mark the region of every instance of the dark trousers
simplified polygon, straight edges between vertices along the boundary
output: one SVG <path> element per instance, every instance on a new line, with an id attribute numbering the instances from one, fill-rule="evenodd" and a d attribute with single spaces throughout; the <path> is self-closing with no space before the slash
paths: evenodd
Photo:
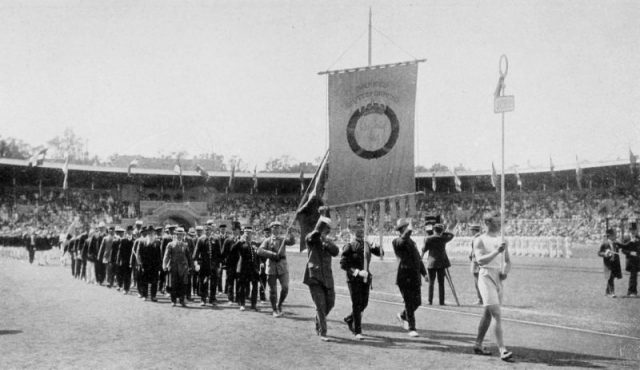
<path id="1" fill-rule="evenodd" d="M 415 312 L 421 304 L 421 290 L 420 286 L 409 285 L 405 286 L 398 286 L 404 301 L 405 309 L 401 315 L 402 319 L 408 321 L 409 325 L 409 330 L 416 330 L 415 321 Z"/>
<path id="2" fill-rule="evenodd" d="M 226 273 L 225 291 L 228 295 L 228 299 L 230 302 L 234 302 L 237 289 L 236 282 L 236 272 L 228 270 L 227 268 Z"/>
<path id="3" fill-rule="evenodd" d="M 209 298 L 211 302 L 216 302 L 216 291 L 222 292 L 222 289 L 220 289 L 221 283 L 220 279 L 220 275 L 221 271 L 220 266 L 217 262 L 212 265 L 212 271 L 209 279 L 210 289 L 210 294 Z"/>
<path id="4" fill-rule="evenodd" d="M 237 298 L 240 306 L 245 306 L 246 299 L 250 297 L 251 308 L 255 308 L 257 304 L 258 282 L 257 277 L 255 278 L 243 276 L 238 277 L 238 293 Z"/>
<path id="5" fill-rule="evenodd" d="M 158 291 L 164 293 L 165 289 L 166 279 L 166 273 L 164 270 L 160 270 L 159 272 L 158 283 Z"/>
<path id="6" fill-rule="evenodd" d="M 445 300 L 445 286 L 444 282 L 446 273 L 444 267 L 439 269 L 428 269 L 429 283 L 428 292 L 428 296 L 429 304 L 432 304 L 433 300 L 434 290 L 434 286 L 437 275 L 438 288 L 439 298 L 439 304 L 444 306 Z"/>
<path id="7" fill-rule="evenodd" d="M 261 302 L 266 300 L 266 296 L 265 291 L 267 284 L 267 275 L 265 272 L 261 272 L 258 279 L 259 283 L 259 294 Z"/>
<path id="8" fill-rule="evenodd" d="M 149 284 L 150 286 L 150 298 L 155 299 L 157 293 L 158 279 L 158 270 L 154 269 L 148 269 L 150 270 L 145 270 L 141 273 L 139 273 L 139 279 L 138 290 L 141 296 L 147 298 L 149 295 Z"/>
<path id="9" fill-rule="evenodd" d="M 171 274 L 170 278 L 171 284 L 170 288 L 171 300 L 175 304 L 179 299 L 180 303 L 184 303 L 185 297 L 187 290 L 189 276 L 187 272 L 180 273 L 176 271 L 170 271 L 169 274 Z"/>
<path id="10" fill-rule="evenodd" d="M 95 274 L 96 280 L 98 284 L 102 284 L 104 282 L 106 269 L 105 264 L 104 264 L 100 261 L 96 261 L 94 265 L 95 265 Z"/>
<path id="11" fill-rule="evenodd" d="M 84 262 L 80 259 L 74 259 L 75 263 L 74 268 L 74 276 L 75 278 L 80 279 L 82 275 L 83 263 Z"/>
<path id="12" fill-rule="evenodd" d="M 637 285 L 638 271 L 638 267 L 631 267 L 630 271 L 628 291 L 627 293 L 628 295 L 635 294 L 637 295 Z"/>
<path id="13" fill-rule="evenodd" d="M 214 271 L 204 271 L 200 270 L 198 273 L 198 294 L 201 298 L 202 302 L 206 302 L 208 296 L 209 298 L 209 302 L 212 303 L 215 299 L 215 295 L 216 285 L 213 281 L 212 277 L 216 275 Z"/>
<path id="14" fill-rule="evenodd" d="M 362 313 L 367 307 L 369 298 L 370 284 L 369 282 L 365 282 L 360 278 L 358 277 L 349 281 L 348 282 L 348 286 L 352 304 L 352 311 L 345 319 L 345 321 L 353 323 L 354 333 L 357 334 L 362 334 L 361 325 Z"/>
<path id="15" fill-rule="evenodd" d="M 615 294 L 615 285 L 614 287 L 615 275 L 612 273 L 608 273 L 607 275 L 606 273 L 607 280 L 605 294 L 610 295 Z"/>
<path id="16" fill-rule="evenodd" d="M 122 288 L 125 292 L 128 292 L 130 288 L 131 284 L 131 269 L 129 266 L 121 265 L 123 266 L 118 266 L 118 287 Z"/>
<path id="17" fill-rule="evenodd" d="M 218 266 L 217 277 L 217 288 L 218 292 L 222 293 L 226 293 L 226 291 L 223 287 L 223 273 L 225 269 L 220 265 Z"/>
<path id="18" fill-rule="evenodd" d="M 316 308 L 316 328 L 317 334 L 324 336 L 327 333 L 326 318 L 335 304 L 335 291 L 320 284 L 311 283 L 309 286 L 311 296 Z"/>
<path id="19" fill-rule="evenodd" d="M 86 280 L 86 273 L 87 259 L 82 259 L 80 265 L 80 278 Z"/>
<path id="20" fill-rule="evenodd" d="M 34 260 L 35 254 L 35 248 L 28 248 L 29 263 L 32 264 Z"/>
<path id="21" fill-rule="evenodd" d="M 75 271 L 76 259 L 72 257 L 71 258 L 70 262 L 71 273 L 72 277 L 75 277 L 76 275 Z"/>

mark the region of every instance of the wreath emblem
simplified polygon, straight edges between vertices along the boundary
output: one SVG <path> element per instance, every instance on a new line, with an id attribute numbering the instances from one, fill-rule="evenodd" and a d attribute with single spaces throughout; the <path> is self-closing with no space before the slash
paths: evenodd
<path id="1" fill-rule="evenodd" d="M 399 123 L 395 112 L 390 108 L 382 104 L 372 103 L 366 106 L 356 110 L 350 118 L 347 127 L 347 139 L 350 147 L 353 152 L 360 157 L 366 159 L 374 159 L 379 158 L 389 153 L 396 143 L 399 135 Z M 388 134 L 387 140 L 376 148 L 371 148 L 369 144 L 368 148 L 363 147 L 358 140 L 358 128 L 359 124 L 363 124 L 364 118 L 373 114 L 385 116 L 388 121 L 385 128 L 378 128 L 377 133 L 384 132 Z M 376 134 L 370 127 L 367 132 L 371 135 Z"/>

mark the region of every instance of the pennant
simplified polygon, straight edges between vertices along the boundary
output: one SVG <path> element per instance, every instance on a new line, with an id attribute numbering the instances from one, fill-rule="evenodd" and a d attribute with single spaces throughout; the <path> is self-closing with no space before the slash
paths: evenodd
<path id="1" fill-rule="evenodd" d="M 582 190 L 582 170 L 579 163 L 578 157 L 576 154 L 576 180 L 578 188 L 578 189 Z"/>
<path id="2" fill-rule="evenodd" d="M 555 171 L 555 167 L 554 165 L 551 157 L 549 157 L 550 167 L 550 171 L 552 176 L 556 176 L 555 175 L 554 169 Z"/>
<path id="3" fill-rule="evenodd" d="M 41 166 L 44 162 L 45 157 L 48 149 L 44 148 L 45 149 L 42 149 L 36 153 L 34 153 L 28 162 L 28 167 L 34 167 Z"/>
<path id="4" fill-rule="evenodd" d="M 515 171 L 516 179 L 518 187 L 522 190 L 522 183 L 521 178 L 517 169 L 516 167 Z"/>
<path id="5" fill-rule="evenodd" d="M 228 185 L 227 187 L 229 192 L 233 192 L 234 188 L 235 174 L 235 164 L 236 163 L 232 164 L 231 174 L 229 180 Z M 276 196 L 277 194 L 277 187 L 276 189 Z"/>
<path id="6" fill-rule="evenodd" d="M 408 216 L 413 218 L 416 217 L 417 214 L 416 209 L 416 199 L 414 194 L 410 194 L 408 198 L 408 212 L 409 212 Z"/>
<path id="7" fill-rule="evenodd" d="M 300 176 L 299 174 L 300 182 L 300 195 L 303 195 L 304 193 L 304 175 L 303 170 L 301 165 L 300 167 Z"/>
<path id="8" fill-rule="evenodd" d="M 497 177 L 497 173 L 493 161 L 491 165 L 492 169 L 491 178 L 491 183 L 494 188 L 497 189 L 498 180 Z"/>
<path id="9" fill-rule="evenodd" d="M 435 172 L 432 172 L 432 191 L 435 192 L 436 190 L 436 181 Z"/>
<path id="10" fill-rule="evenodd" d="M 62 167 L 62 171 L 64 174 L 63 186 L 63 190 L 67 190 L 68 188 L 68 175 L 69 157 L 69 152 L 65 153 L 65 162 L 63 166 Z"/>
<path id="11" fill-rule="evenodd" d="M 135 167 L 138 167 L 139 161 L 138 163 L 138 159 L 133 159 L 129 164 L 128 166 L 127 173 L 130 178 L 131 174 L 131 169 Z"/>
<path id="12" fill-rule="evenodd" d="M 405 218 L 408 217 L 407 213 L 406 202 L 407 204 L 406 199 L 405 197 L 402 197 L 398 199 L 399 209 L 399 217 Z"/>
<path id="13" fill-rule="evenodd" d="M 257 166 L 255 166 L 254 169 L 253 176 L 253 180 L 252 193 L 258 193 L 258 185 L 257 170 Z"/>
<path id="14" fill-rule="evenodd" d="M 173 171 L 179 176 L 180 182 L 180 187 L 184 186 L 183 185 L 182 176 L 182 169 L 180 161 L 180 157 L 178 156 L 176 160 L 176 164 L 174 166 Z"/>
<path id="15" fill-rule="evenodd" d="M 457 192 L 461 192 L 462 191 L 461 186 L 461 181 L 456 172 L 455 169 L 453 171 L 455 188 Z"/>
<path id="16" fill-rule="evenodd" d="M 630 168 L 630 172 L 633 176 L 635 166 L 636 166 L 637 161 L 637 157 L 632 151 L 630 147 L 629 150 L 629 158 Z"/>
<path id="17" fill-rule="evenodd" d="M 379 202 L 379 210 L 378 225 L 378 229 L 381 233 L 384 229 L 384 226 L 386 218 L 386 202 L 383 200 Z"/>
<path id="18" fill-rule="evenodd" d="M 300 251 L 306 250 L 305 236 L 314 229 L 315 225 L 320 217 L 320 207 L 324 205 L 323 198 L 325 192 L 328 169 L 328 153 L 326 154 L 320 166 L 314 175 L 309 185 L 311 190 L 304 199 L 301 200 L 301 205 L 296 212 L 295 219 L 299 222 L 301 236 L 300 241 Z M 327 212 L 326 216 L 329 216 Z"/>
<path id="19" fill-rule="evenodd" d="M 395 199 L 390 199 L 389 202 L 389 211 L 391 219 L 391 220 L 395 220 L 399 217 L 397 212 L 396 201 Z"/>
<path id="20" fill-rule="evenodd" d="M 207 171 L 201 166 L 198 164 L 196 164 L 195 169 L 197 173 L 205 179 L 205 183 L 206 182 L 209 180 L 209 175 Z"/>

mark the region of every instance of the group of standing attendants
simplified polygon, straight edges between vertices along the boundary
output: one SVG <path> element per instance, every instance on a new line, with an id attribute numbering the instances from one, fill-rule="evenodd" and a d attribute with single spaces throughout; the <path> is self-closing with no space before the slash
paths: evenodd
<path id="1" fill-rule="evenodd" d="M 395 316 L 410 337 L 419 337 L 416 327 L 415 312 L 421 304 L 421 287 L 423 277 L 429 284 L 429 303 L 432 304 L 434 285 L 437 278 L 439 286 L 439 303 L 444 306 L 444 281 L 446 269 L 451 266 L 444 248 L 454 235 L 444 231 L 444 226 L 440 224 L 433 225 L 433 234 L 426 239 L 421 255 L 415 242 L 411 237 L 413 231 L 410 219 L 398 219 L 396 226 L 398 237 L 393 240 L 392 244 L 398 263 L 396 282 L 404 301 L 404 310 Z M 511 267 L 511 263 L 507 245 L 501 235 L 500 212 L 488 212 L 484 217 L 486 232 L 481 234 L 479 226 L 472 246 L 473 261 L 477 266 L 477 288 L 484 307 L 473 352 L 479 355 L 488 355 L 492 353 L 481 345 L 493 319 L 495 334 L 501 360 L 510 361 L 513 355 L 504 345 L 501 321 L 501 307 L 503 295 L 502 281 L 506 279 Z M 305 237 L 308 249 L 308 258 L 303 281 L 309 288 L 312 299 L 316 307 L 315 329 L 322 341 L 331 341 L 327 334 L 326 318 L 335 304 L 335 295 L 331 259 L 339 255 L 339 249 L 329 236 L 331 229 L 331 219 L 321 216 L 317 222 L 314 230 Z M 352 304 L 352 312 L 343 319 L 357 340 L 363 340 L 361 320 L 363 312 L 367 306 L 372 279 L 372 275 L 369 270 L 371 255 L 384 256 L 382 248 L 370 244 L 364 237 L 364 225 L 362 219 L 358 219 L 356 224 L 350 228 L 355 231 L 355 239 L 343 247 L 340 263 L 341 268 L 345 271 Z M 428 269 L 423 262 L 423 256 L 428 253 Z"/>
<path id="2" fill-rule="evenodd" d="M 630 273 L 627 294 L 628 297 L 637 297 L 637 277 L 640 266 L 640 235 L 637 229 L 633 230 L 635 235 L 633 237 L 623 241 L 616 241 L 616 233 L 614 229 L 606 229 L 606 240 L 601 245 L 597 255 L 603 258 L 604 272 L 606 283 L 605 296 L 616 298 L 614 281 L 617 279 L 622 279 L 622 274 L 620 258 L 621 253 L 625 255 L 626 259 L 626 263 L 625 270 Z"/>
<path id="3" fill-rule="evenodd" d="M 244 312 L 247 299 L 254 310 L 258 310 L 257 299 L 266 300 L 265 292 L 267 284 L 274 318 L 282 316 L 282 307 L 288 292 L 289 278 L 285 247 L 295 243 L 292 235 L 282 236 L 282 224 L 276 220 L 263 230 L 263 237 L 260 242 L 255 238 L 253 229 L 249 226 L 242 227 L 238 222 L 233 222 L 230 234 L 225 223 L 215 227 L 213 220 L 208 220 L 205 226 L 199 226 L 186 232 L 184 228 L 172 224 L 164 227 L 144 226 L 142 221 L 136 221 L 135 226 L 129 226 L 125 229 L 112 226 L 108 228 L 102 222 L 92 233 L 84 232 L 76 236 L 68 235 L 63 245 L 63 252 L 70 255 L 72 276 L 91 284 L 106 285 L 109 289 L 115 286 L 126 295 L 133 286 L 137 288 L 139 298 L 157 303 L 157 292 L 170 295 L 173 306 L 186 306 L 186 301 L 195 301 L 192 296 L 200 296 L 201 306 L 217 304 L 217 294 L 227 294 L 229 304 L 238 304 L 240 310 Z M 277 282 L 281 287 L 278 299 Z M 223 274 L 226 279 L 223 285 Z"/>

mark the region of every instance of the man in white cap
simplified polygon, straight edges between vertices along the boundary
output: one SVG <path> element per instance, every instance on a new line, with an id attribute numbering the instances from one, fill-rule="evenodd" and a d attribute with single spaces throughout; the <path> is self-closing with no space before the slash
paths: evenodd
<path id="1" fill-rule="evenodd" d="M 308 260 L 303 279 L 303 283 L 309 286 L 310 293 L 316 307 L 316 315 L 315 319 L 316 327 L 316 332 L 323 341 L 328 341 L 327 332 L 326 318 L 329 313 L 335 304 L 335 298 L 334 283 L 331 265 L 331 258 L 339 255 L 339 248 L 330 240 L 327 237 L 331 230 L 331 221 L 328 217 L 321 216 L 316 224 L 314 231 L 308 234 L 305 239 L 308 250 Z"/>
<path id="2" fill-rule="evenodd" d="M 269 287 L 269 295 L 273 311 L 273 316 L 278 317 L 282 316 L 282 305 L 287 296 L 289 281 L 288 267 L 286 259 L 286 246 L 295 244 L 294 237 L 290 233 L 286 239 L 280 235 L 282 226 L 280 222 L 275 221 L 270 224 L 272 235 L 268 238 L 264 240 L 258 250 L 258 255 L 267 258 L 266 265 L 267 280 Z M 277 283 L 279 280 L 281 288 L 279 301 L 277 291 Z"/>
<path id="3" fill-rule="evenodd" d="M 414 337 L 420 336 L 416 331 L 415 318 L 415 312 L 421 304 L 421 275 L 426 281 L 427 273 L 419 253 L 415 242 L 411 239 L 412 228 L 409 219 L 401 219 L 397 221 L 396 231 L 399 233 L 399 237 L 393 240 L 392 245 L 397 258 L 399 261 L 396 281 L 404 301 L 405 309 L 402 313 L 398 313 L 396 317 L 403 324 L 403 328 L 408 331 L 409 336 Z"/>
<path id="4" fill-rule="evenodd" d="M 176 239 L 168 244 L 165 253 L 162 266 L 168 277 L 167 281 L 167 285 L 170 289 L 172 305 L 175 307 L 178 299 L 182 307 L 186 307 L 185 299 L 189 276 L 189 272 L 193 266 L 191 257 L 187 243 L 185 241 L 185 231 L 182 227 L 178 227 L 175 231 Z"/>

